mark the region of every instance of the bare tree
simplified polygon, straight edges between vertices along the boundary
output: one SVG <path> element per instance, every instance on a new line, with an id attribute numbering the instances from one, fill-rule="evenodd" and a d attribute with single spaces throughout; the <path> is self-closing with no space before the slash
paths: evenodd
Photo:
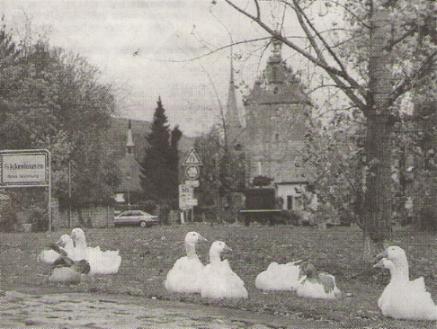
<path id="1" fill-rule="evenodd" d="M 351 0 L 327 0 L 322 2 L 313 0 L 276 0 L 266 1 L 254 0 L 240 5 L 237 0 L 222 0 L 242 15 L 258 25 L 269 35 L 275 38 L 314 65 L 322 69 L 330 79 L 334 87 L 342 91 L 349 101 L 348 107 L 352 110 L 358 109 L 364 114 L 366 121 L 365 153 L 366 157 L 363 210 L 361 214 L 364 234 L 364 259 L 369 260 L 391 234 L 391 163 L 393 126 L 399 118 L 400 107 L 399 103 L 402 96 L 426 84 L 436 84 L 436 72 L 432 72 L 431 68 L 436 61 L 437 51 L 435 44 L 428 40 L 422 41 L 420 51 L 417 53 L 417 38 L 421 23 L 427 17 L 435 15 L 435 2 L 427 0 L 418 0 L 413 2 L 405 0 L 369 0 L 365 1 Z M 309 42 L 309 48 L 304 47 L 281 31 L 277 30 L 278 23 L 271 22 L 266 12 L 271 5 L 279 3 L 289 10 L 288 18 L 297 20 L 303 34 Z M 346 26 L 323 31 L 311 16 L 311 7 L 323 3 L 328 10 L 344 11 Z M 277 19 L 284 20 L 285 15 Z"/>

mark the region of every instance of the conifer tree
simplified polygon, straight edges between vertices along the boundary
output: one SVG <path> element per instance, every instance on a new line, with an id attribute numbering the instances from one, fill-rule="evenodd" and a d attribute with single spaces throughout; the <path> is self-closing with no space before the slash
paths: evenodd
<path id="1" fill-rule="evenodd" d="M 182 133 L 178 126 L 175 126 L 171 132 L 170 145 L 170 153 L 171 151 L 169 162 L 170 167 L 172 171 L 172 178 L 171 185 L 172 183 L 171 192 L 172 199 L 176 199 L 178 195 L 179 175 L 179 156 L 178 145 L 180 140 L 182 136 Z"/>
<path id="2" fill-rule="evenodd" d="M 151 132 L 146 137 L 147 144 L 144 157 L 141 163 L 141 185 L 144 192 L 145 199 L 153 200 L 161 202 L 171 199 L 174 194 L 172 180 L 173 182 L 173 171 L 170 162 L 171 155 L 170 138 L 170 132 L 167 117 L 160 98 L 159 97 L 154 115 Z"/>

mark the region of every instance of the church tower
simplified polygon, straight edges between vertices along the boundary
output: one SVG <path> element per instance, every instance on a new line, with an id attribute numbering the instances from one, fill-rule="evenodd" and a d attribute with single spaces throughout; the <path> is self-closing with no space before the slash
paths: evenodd
<path id="1" fill-rule="evenodd" d="M 244 133 L 244 147 L 246 155 L 247 169 L 246 177 L 248 186 L 253 185 L 254 178 L 261 176 L 269 179 L 276 190 L 276 196 L 282 198 L 284 209 L 299 209 L 299 194 L 309 181 L 308 168 L 303 168 L 302 152 L 306 130 L 306 125 L 311 109 L 310 101 L 303 91 L 303 87 L 298 78 L 284 61 L 281 53 L 282 43 L 274 37 L 271 42 L 272 48 L 263 73 L 256 82 L 244 102 L 246 123 Z"/>
<path id="2" fill-rule="evenodd" d="M 226 107 L 226 112 L 225 119 L 227 139 L 228 146 L 232 150 L 240 147 L 241 143 L 240 138 L 242 126 L 241 125 L 237 104 L 237 100 L 235 92 L 234 72 L 232 55 L 232 51 L 231 49 L 230 66 L 230 77 L 228 95 Z"/>
<path id="3" fill-rule="evenodd" d="M 127 137 L 126 148 L 126 155 L 130 155 L 134 156 L 135 155 L 134 152 L 135 145 L 133 139 L 132 131 L 131 120 L 129 120 L 128 123 Z"/>
<path id="4" fill-rule="evenodd" d="M 118 167 L 120 171 L 120 183 L 115 192 L 115 201 L 120 204 L 125 204 L 129 205 L 134 203 L 142 197 L 142 189 L 140 183 L 140 165 L 135 157 L 135 146 L 133 136 L 131 120 L 128 120 L 128 127 L 126 135 L 127 139 L 126 138 L 125 152 L 124 157 L 118 160 Z"/>

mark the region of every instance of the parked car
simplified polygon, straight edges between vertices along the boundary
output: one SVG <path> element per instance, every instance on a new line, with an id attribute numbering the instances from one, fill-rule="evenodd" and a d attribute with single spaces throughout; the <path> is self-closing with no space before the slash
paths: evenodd
<path id="1" fill-rule="evenodd" d="M 159 217 L 140 210 L 125 210 L 118 215 L 114 217 L 114 226 L 131 225 L 138 225 L 141 227 L 149 227 L 156 224 L 160 223 Z"/>

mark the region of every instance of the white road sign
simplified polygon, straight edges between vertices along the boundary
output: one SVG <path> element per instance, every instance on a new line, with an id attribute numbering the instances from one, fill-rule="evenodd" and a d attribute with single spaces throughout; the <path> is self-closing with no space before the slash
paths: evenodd
<path id="1" fill-rule="evenodd" d="M 199 178 L 200 170 L 198 166 L 187 166 L 185 169 L 185 176 L 187 180 L 196 180 Z"/>
<path id="2" fill-rule="evenodd" d="M 186 180 L 185 183 L 186 186 L 191 186 L 189 187 L 195 188 L 200 186 L 200 184 L 199 180 Z"/>
<path id="3" fill-rule="evenodd" d="M 198 200 L 194 198 L 189 199 L 187 201 L 187 205 L 190 207 L 197 206 L 198 204 Z"/>
<path id="4" fill-rule="evenodd" d="M 0 154 L 0 160 L 1 178 L 0 185 L 6 186 L 17 185 L 48 185 L 49 181 L 48 161 L 48 156 L 46 152 L 24 153 L 14 152 L 8 153 L 4 153 Z"/>
<path id="5" fill-rule="evenodd" d="M 193 188 L 185 185 L 184 184 L 180 184 L 179 187 L 179 208 L 183 210 L 191 208 L 191 207 L 189 204 L 190 201 L 193 197 Z"/>
<path id="6" fill-rule="evenodd" d="M 189 152 L 185 159 L 184 164 L 186 166 L 200 166 L 202 165 L 202 161 L 201 161 L 199 156 L 194 148 L 192 148 Z"/>

